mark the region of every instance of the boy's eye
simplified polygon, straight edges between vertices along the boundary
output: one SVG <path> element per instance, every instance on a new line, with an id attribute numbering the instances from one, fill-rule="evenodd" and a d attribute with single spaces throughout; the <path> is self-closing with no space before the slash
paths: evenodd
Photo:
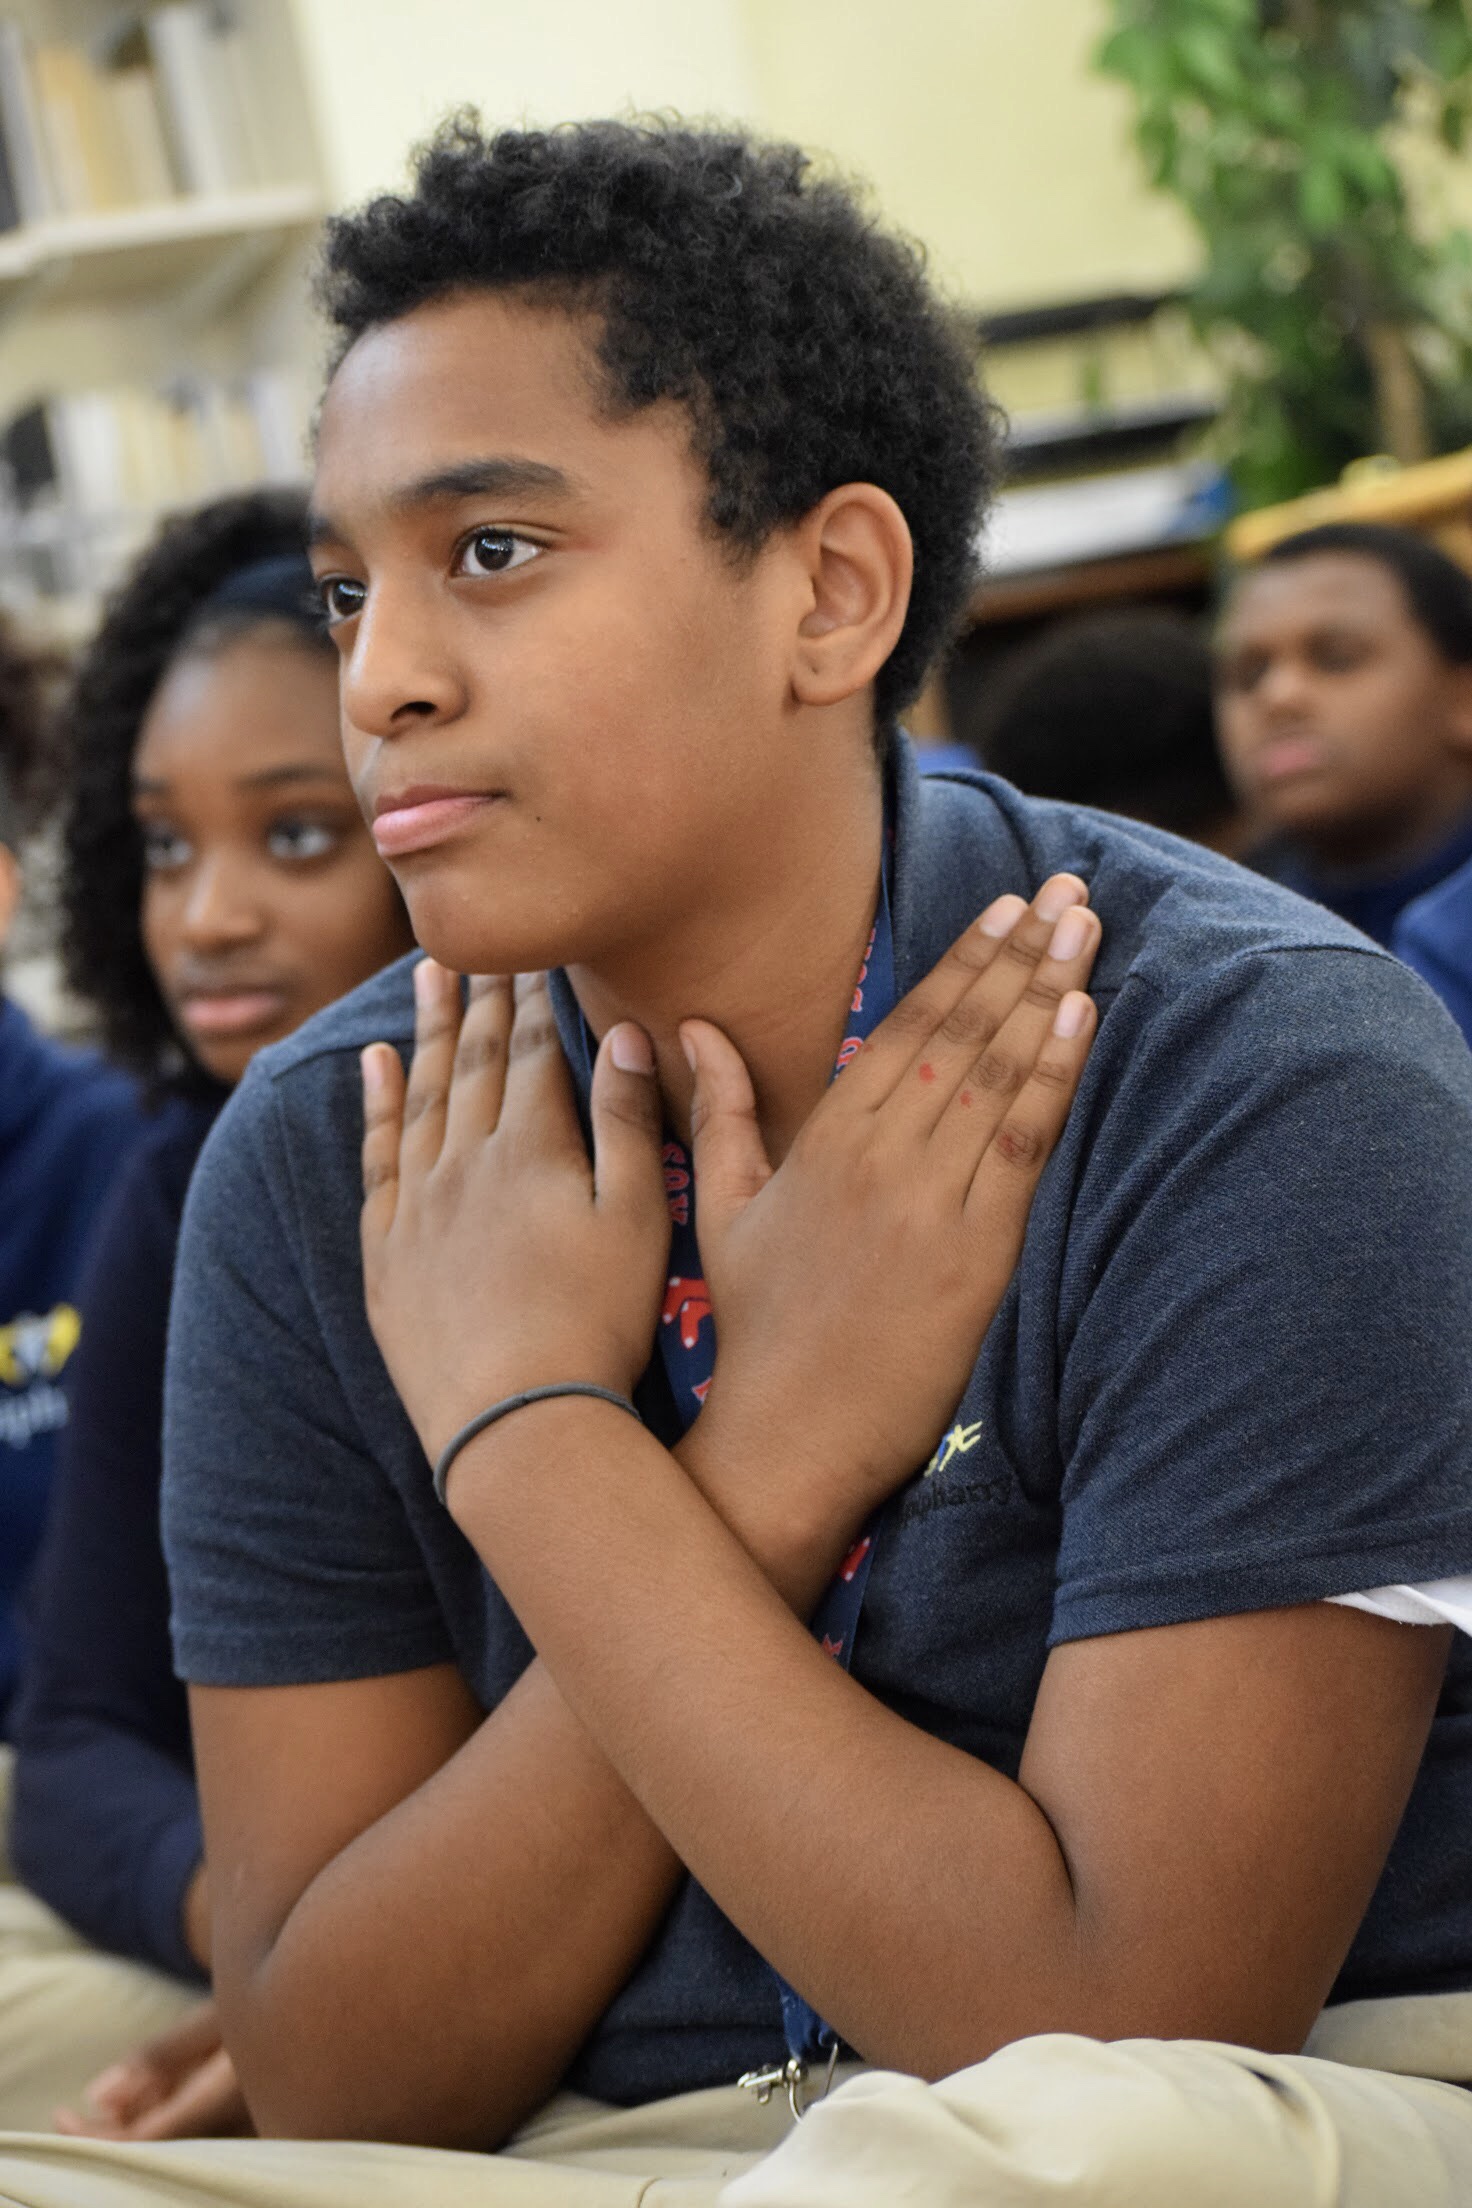
<path id="1" fill-rule="evenodd" d="M 366 597 L 366 584 L 351 577 L 330 575 L 320 579 L 317 588 L 329 626 L 351 619 L 361 611 Z"/>
<path id="2" fill-rule="evenodd" d="M 1264 655 L 1241 653 L 1227 658 L 1219 663 L 1217 674 L 1218 688 L 1225 692 L 1245 693 L 1251 691 L 1261 679 L 1266 670 L 1267 662 Z"/>
<path id="3" fill-rule="evenodd" d="M 459 543 L 455 554 L 454 573 L 477 577 L 507 572 L 524 566 L 539 556 L 542 548 L 508 530 L 499 528 L 479 528 Z"/>
<path id="4" fill-rule="evenodd" d="M 143 853 L 145 870 L 150 873 L 166 873 L 178 871 L 187 865 L 192 855 L 191 848 L 185 838 L 174 829 L 161 823 L 149 823 L 142 826 Z"/>
<path id="5" fill-rule="evenodd" d="M 272 825 L 267 835 L 267 848 L 273 858 L 296 862 L 309 861 L 326 856 L 336 849 L 340 840 L 337 830 L 323 822 L 292 818 L 279 821 Z"/>
<path id="6" fill-rule="evenodd" d="M 1366 650 L 1360 639 L 1341 634 L 1329 634 L 1318 639 L 1312 654 L 1315 664 L 1324 672 L 1347 672 L 1360 665 L 1367 656 Z"/>

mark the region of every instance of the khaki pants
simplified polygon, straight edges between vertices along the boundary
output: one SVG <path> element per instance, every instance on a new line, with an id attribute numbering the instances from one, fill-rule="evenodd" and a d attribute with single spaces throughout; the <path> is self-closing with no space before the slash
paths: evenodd
<path id="1" fill-rule="evenodd" d="M 877 2070 L 850 2075 L 795 2128 L 777 2104 L 762 2109 L 730 2087 L 618 2112 L 562 2095 L 495 2157 L 333 2142 L 209 2141 L 140 2148 L 22 2136 L 0 2137 L 0 2200 L 14 2208 L 904 2208 L 1312 2208 L 1468 2208 L 1472 2201 L 1472 2094 L 1457 2085 L 1307 2054 L 1286 2059 L 1204 2042 L 1097 2042 L 1061 2035 L 1024 2040 L 936 2085 Z M 1452 2050 L 1451 2067 L 1472 2073 L 1472 1996 L 1359 2006 L 1347 2029 L 1394 2061 L 1376 2019 Z"/>
<path id="2" fill-rule="evenodd" d="M 19 1885 L 0 1883 L 0 2130 L 49 2130 L 56 2107 L 76 2104 L 84 2087 L 106 2066 L 179 2021 L 200 2002 L 201 1994 L 155 1971 L 90 1948 L 44 1904 Z"/>

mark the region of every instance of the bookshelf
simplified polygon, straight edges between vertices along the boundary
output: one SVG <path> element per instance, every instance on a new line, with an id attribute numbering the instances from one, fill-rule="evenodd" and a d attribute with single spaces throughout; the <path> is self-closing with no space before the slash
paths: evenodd
<path id="1" fill-rule="evenodd" d="M 301 278 L 326 197 L 292 0 L 0 0 L 0 601 L 50 635 L 77 634 L 161 512 L 258 481 L 300 476 L 318 352 Z"/>
<path id="2" fill-rule="evenodd" d="M 229 194 L 197 195 L 96 213 L 52 217 L 0 234 L 0 322 L 25 308 L 111 304 L 135 308 L 196 293 L 196 304 L 212 311 L 228 306 L 291 239 L 314 227 L 321 211 L 319 194 L 308 184 L 243 189 Z"/>

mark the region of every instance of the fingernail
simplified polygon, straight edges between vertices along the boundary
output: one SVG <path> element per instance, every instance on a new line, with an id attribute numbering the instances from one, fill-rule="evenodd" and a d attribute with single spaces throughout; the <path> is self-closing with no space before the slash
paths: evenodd
<path id="1" fill-rule="evenodd" d="M 981 931 L 990 937 L 1000 939 L 1010 933 L 1027 909 L 1025 901 L 1018 895 L 1006 895 L 994 901 L 981 916 L 977 924 Z"/>
<path id="2" fill-rule="evenodd" d="M 1083 902 L 1086 894 L 1081 884 L 1070 878 L 1046 884 L 1039 894 L 1036 905 L 1037 917 L 1046 924 L 1057 921 L 1068 909 Z"/>
<path id="3" fill-rule="evenodd" d="M 384 1069 L 378 1057 L 376 1046 L 369 1046 L 360 1053 L 360 1066 L 365 1093 L 371 1096 L 380 1092 L 384 1084 Z"/>
<path id="4" fill-rule="evenodd" d="M 432 960 L 424 958 L 413 968 L 413 983 L 416 1002 L 422 1005 L 431 1001 L 437 983 L 438 969 Z"/>
<path id="5" fill-rule="evenodd" d="M 1089 1015 L 1090 999 L 1082 992 L 1068 992 L 1060 1004 L 1053 1023 L 1053 1034 L 1060 1039 L 1069 1040 L 1074 1039 L 1081 1033 Z"/>
<path id="6" fill-rule="evenodd" d="M 614 1028 L 610 1040 L 610 1053 L 614 1066 L 621 1071 L 647 1076 L 654 1072 L 654 1057 L 649 1037 L 644 1030 L 635 1023 L 625 1022 Z"/>
<path id="7" fill-rule="evenodd" d="M 1089 933 L 1089 918 L 1084 909 L 1075 906 L 1065 910 L 1055 925 L 1049 947 L 1049 954 L 1056 963 L 1067 963 L 1078 957 L 1085 947 Z"/>
<path id="8" fill-rule="evenodd" d="M 691 1043 L 682 1032 L 680 1036 L 681 1049 L 692 1075 L 698 1075 L 698 1063 L 696 1051 Z"/>

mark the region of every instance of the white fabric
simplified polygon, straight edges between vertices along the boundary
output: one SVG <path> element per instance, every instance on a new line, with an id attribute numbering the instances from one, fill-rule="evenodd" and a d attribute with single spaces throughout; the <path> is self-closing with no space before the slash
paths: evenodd
<path id="1" fill-rule="evenodd" d="M 1416 1585 L 1400 1584 L 1325 1599 L 1340 1605 L 1355 1608 L 1399 1623 L 1436 1625 L 1448 1623 L 1459 1630 L 1472 1635 L 1472 1576 L 1461 1576 Z"/>

